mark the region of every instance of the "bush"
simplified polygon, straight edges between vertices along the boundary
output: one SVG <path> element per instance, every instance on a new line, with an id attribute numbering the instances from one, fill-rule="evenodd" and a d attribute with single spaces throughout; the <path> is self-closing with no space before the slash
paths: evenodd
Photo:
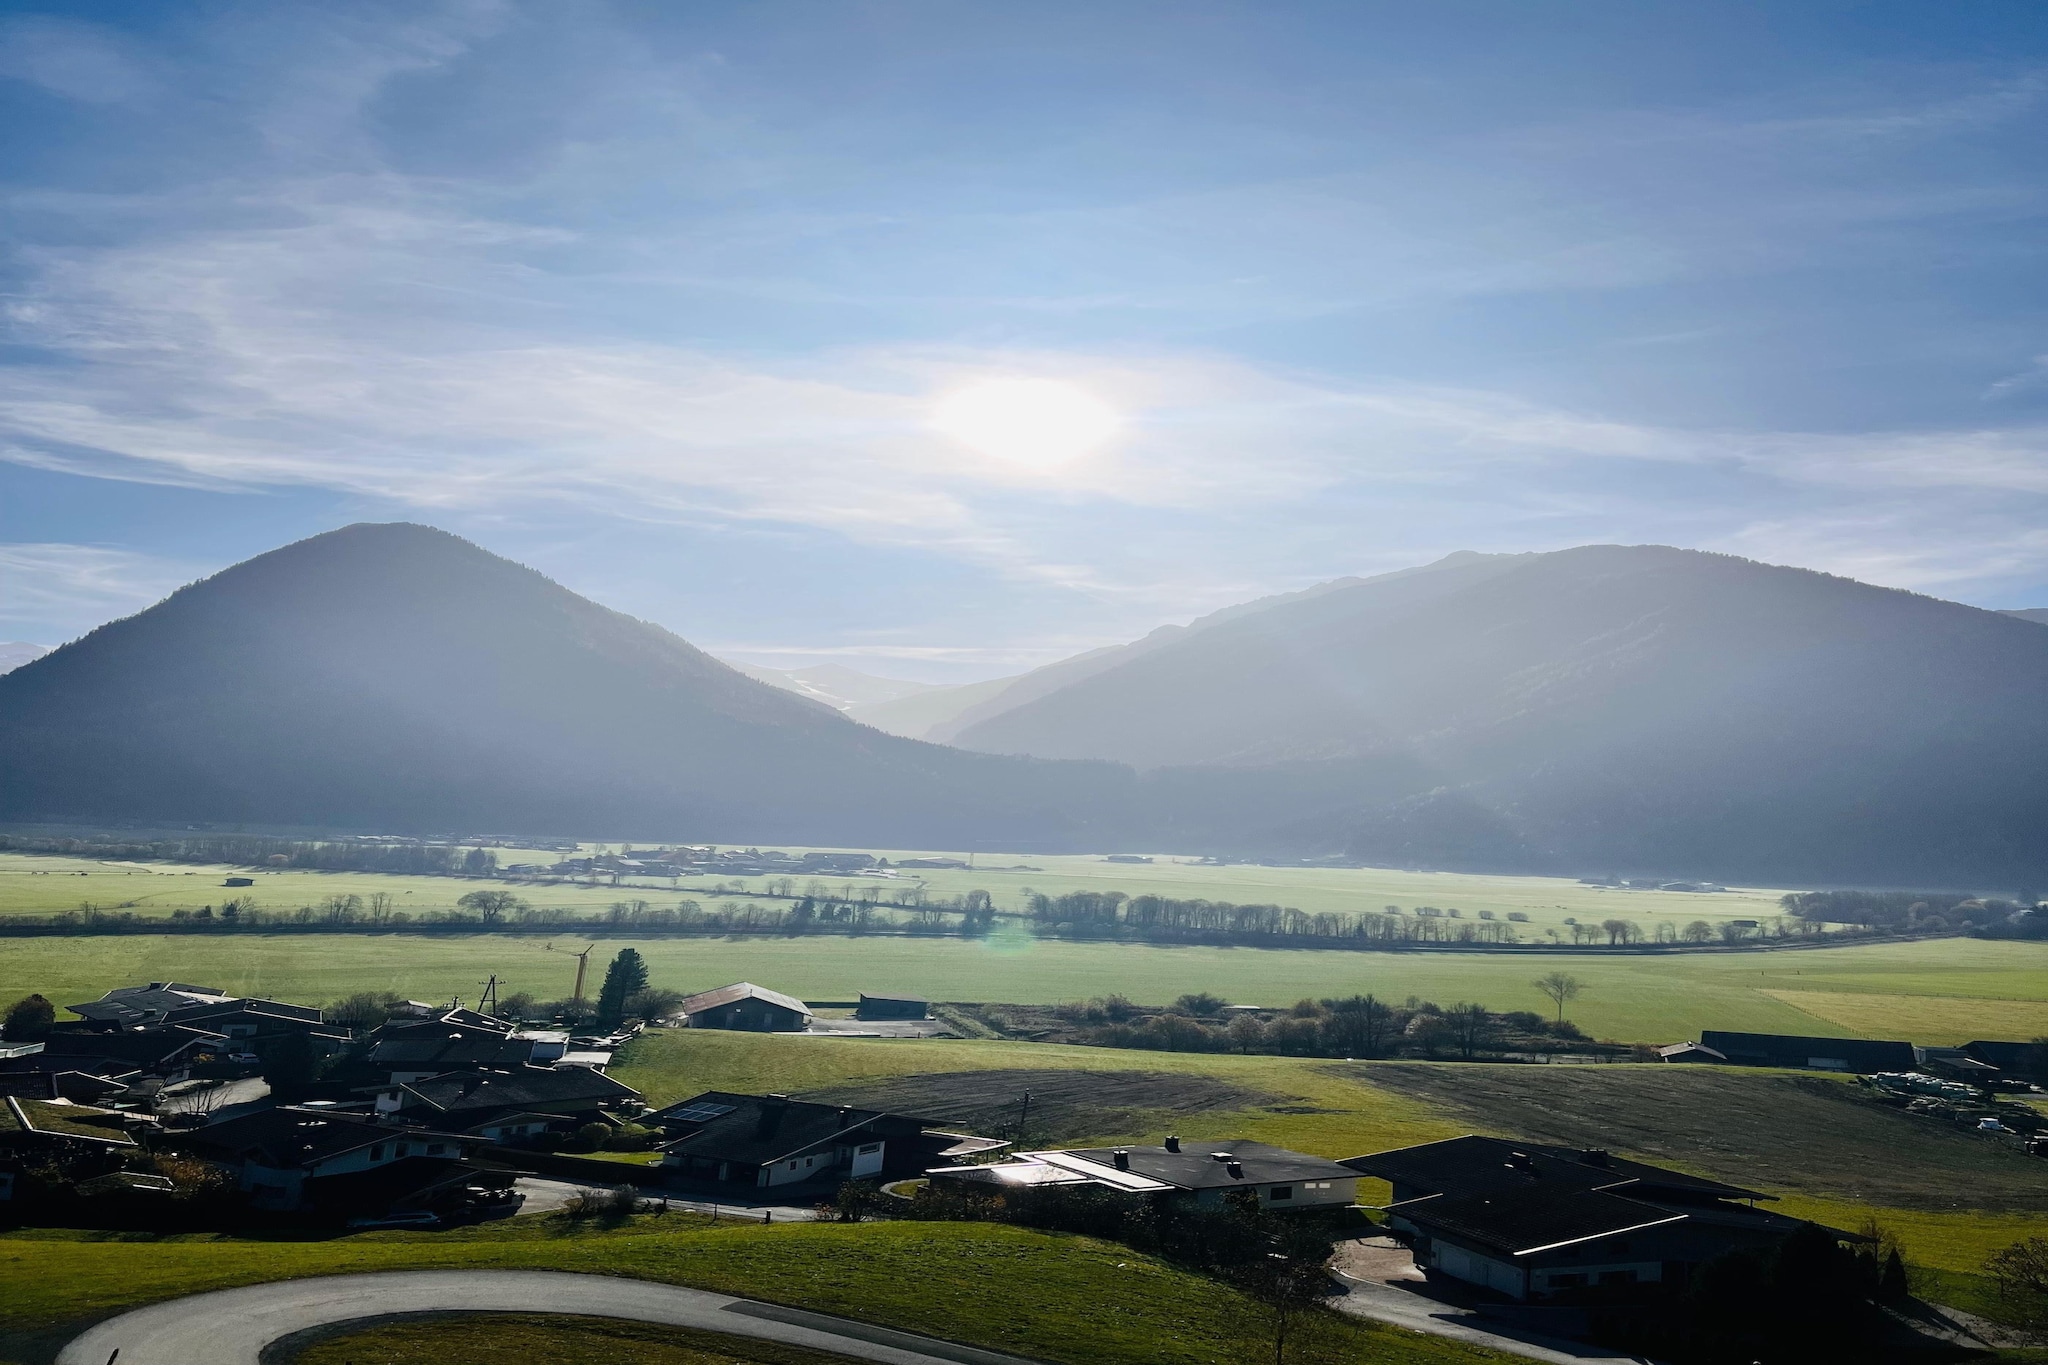
<path id="1" fill-rule="evenodd" d="M 48 1037 L 53 1028 L 55 1020 L 54 1005 L 40 994 L 32 994 L 15 1002 L 6 1013 L 4 1025 L 0 1025 L 0 1038 L 10 1042 L 27 1042 L 40 1041 Z"/>
<path id="2" fill-rule="evenodd" d="M 579 1190 L 565 1202 L 563 1212 L 567 1217 L 577 1220 L 597 1218 L 616 1219 L 632 1214 L 638 1208 L 639 1194 L 638 1189 L 630 1184 L 607 1188 L 587 1188 Z"/>

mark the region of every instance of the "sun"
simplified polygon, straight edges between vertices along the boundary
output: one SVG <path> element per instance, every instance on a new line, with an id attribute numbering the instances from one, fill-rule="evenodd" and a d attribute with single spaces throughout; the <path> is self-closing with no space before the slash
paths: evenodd
<path id="1" fill-rule="evenodd" d="M 1076 384 L 1048 379 L 1007 378 L 978 381 L 945 396 L 933 413 L 932 426 L 982 455 L 1031 471 L 1051 472 L 1095 451 L 1116 434 L 1121 422 L 1115 410 Z"/>

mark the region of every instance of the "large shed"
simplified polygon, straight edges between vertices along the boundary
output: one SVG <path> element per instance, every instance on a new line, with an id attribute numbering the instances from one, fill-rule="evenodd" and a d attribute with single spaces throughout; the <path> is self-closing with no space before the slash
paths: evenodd
<path id="1" fill-rule="evenodd" d="M 809 1029 L 812 1015 L 804 1001 L 747 982 L 741 982 L 690 996 L 681 1004 L 680 1013 L 688 1027 L 771 1032 L 799 1032 Z"/>
<path id="2" fill-rule="evenodd" d="M 1730 1063 L 1752 1065 L 1864 1073 L 1913 1071 L 1918 1062 L 1911 1042 L 1744 1033 L 1704 1029 L 1698 1043 L 1723 1055 Z"/>
<path id="3" fill-rule="evenodd" d="M 863 1021 L 922 1020 L 929 1018 L 929 1001 L 921 996 L 894 994 L 874 994 L 860 992 L 855 1017 Z"/>

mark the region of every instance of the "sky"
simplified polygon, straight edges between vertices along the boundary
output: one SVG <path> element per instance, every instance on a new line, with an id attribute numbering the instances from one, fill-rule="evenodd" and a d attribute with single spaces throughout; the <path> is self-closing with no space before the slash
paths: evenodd
<path id="1" fill-rule="evenodd" d="M 2035 0 L 1967 4 L 1604 0 L 1332 4 L 852 2 L 8 3 L 0 8 L 0 638 L 58 644 L 251 554 L 358 520 L 440 525 L 726 656 L 783 667 L 829 662 L 940 682 L 1002 675 L 1254 597 L 1470 551 L 1530 551 L 1601 542 L 1677 544 L 1796 564 L 1990 607 L 2048 606 L 2048 27 Z"/>

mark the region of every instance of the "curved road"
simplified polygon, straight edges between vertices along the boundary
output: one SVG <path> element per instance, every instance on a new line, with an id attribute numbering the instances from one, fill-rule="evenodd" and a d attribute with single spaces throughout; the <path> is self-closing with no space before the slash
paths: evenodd
<path id="1" fill-rule="evenodd" d="M 191 1296 L 127 1312 L 93 1327 L 64 1347 L 56 1365 L 105 1365 L 118 1349 L 118 1365 L 261 1365 L 265 1347 L 294 1334 L 350 1321 L 401 1314 L 461 1311 L 536 1312 L 627 1319 L 781 1342 L 886 1365 L 1036 1365 L 1016 1357 L 710 1292 L 630 1279 L 554 1271 L 401 1271 L 281 1281 Z"/>

